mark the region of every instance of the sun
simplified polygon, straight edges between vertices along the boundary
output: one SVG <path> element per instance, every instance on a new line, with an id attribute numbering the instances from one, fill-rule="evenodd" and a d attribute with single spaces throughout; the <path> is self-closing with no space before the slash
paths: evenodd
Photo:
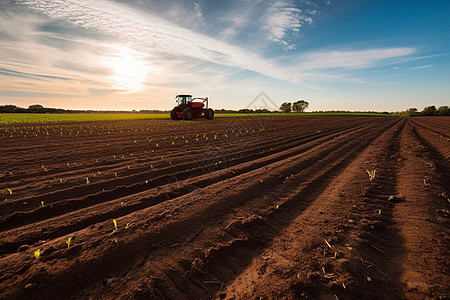
<path id="1" fill-rule="evenodd" d="M 128 92 L 132 93 L 141 91 L 145 89 L 145 85 L 148 74 L 151 68 L 148 64 L 139 58 L 142 54 L 139 53 L 124 47 L 115 47 L 116 51 L 111 56 L 106 59 L 106 65 L 113 70 L 112 81 L 113 79 L 113 87 Z"/>

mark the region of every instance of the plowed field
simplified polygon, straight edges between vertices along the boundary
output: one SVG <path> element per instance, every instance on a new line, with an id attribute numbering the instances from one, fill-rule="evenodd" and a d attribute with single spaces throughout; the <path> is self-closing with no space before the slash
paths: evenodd
<path id="1" fill-rule="evenodd" d="M 399 118 L 395 117 L 269 116 L 192 121 L 146 120 L 90 122 L 0 126 L 0 299 L 205 299 L 212 298 L 261 299 L 449 299 L 450 117 Z"/>

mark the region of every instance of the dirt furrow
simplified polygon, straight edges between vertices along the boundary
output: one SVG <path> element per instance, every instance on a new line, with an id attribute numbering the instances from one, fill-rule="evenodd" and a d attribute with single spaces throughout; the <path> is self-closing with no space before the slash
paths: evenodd
<path id="1" fill-rule="evenodd" d="M 156 260 L 174 261 L 173 257 L 182 252 L 184 257 L 178 259 L 178 263 L 169 265 L 171 280 L 162 286 L 157 282 L 153 283 L 154 292 L 169 293 L 169 298 L 185 297 L 200 292 L 199 296 L 205 297 L 209 294 L 213 294 L 230 273 L 234 275 L 241 267 L 229 263 L 230 253 L 240 252 L 239 259 L 241 265 L 258 253 L 260 249 L 292 219 L 292 213 L 298 214 L 300 207 L 304 207 L 309 203 L 302 201 L 304 197 L 318 190 L 339 171 L 349 158 L 353 158 L 354 154 L 370 142 L 371 138 L 364 136 L 364 138 L 359 137 L 325 158 L 317 158 L 313 168 L 289 177 L 284 180 L 284 184 L 279 186 L 280 192 L 275 189 L 267 196 L 260 197 L 255 195 L 252 201 L 248 201 L 239 207 L 239 211 L 231 211 L 228 217 L 224 216 L 211 227 L 209 226 L 196 235 L 195 242 L 190 238 L 189 244 L 181 243 L 182 251 L 178 250 L 178 245 L 172 249 L 164 250 L 164 256 L 156 252 Z M 124 275 L 127 279 L 128 285 L 132 286 L 148 273 L 157 274 L 164 277 L 166 274 L 151 266 L 155 258 L 147 258 L 146 268 L 142 272 L 142 264 L 139 264 L 139 270 L 133 270 Z M 204 281 L 208 278 L 220 278 L 220 280 L 206 280 L 211 285 L 206 288 L 198 283 Z M 113 291 L 127 290 L 127 287 L 117 283 Z M 207 251 L 198 253 L 193 256 L 188 254 L 191 251 L 195 253 L 196 249 L 207 249 Z M 297 192 L 293 193 L 286 189 L 286 185 L 292 185 Z M 182 275 L 186 272 L 191 272 L 197 275 L 187 278 Z M 142 283 L 139 294 L 144 290 L 150 290 Z M 201 276 L 205 269 L 209 270 L 207 276 Z M 206 237 L 217 236 L 213 242 Z M 376 132 L 371 139 L 377 137 Z M 150 293 L 147 297 L 155 296 Z M 176 288 L 183 285 L 183 289 Z M 361 139 L 366 139 L 362 144 Z M 218 275 L 217 268 L 221 271 Z M 228 272 L 223 270 L 230 268 Z M 280 199 L 283 194 L 287 195 Z M 360 147 L 355 147 L 358 143 Z"/>
<path id="2" fill-rule="evenodd" d="M 1 161 L 0 184 L 0 299 L 248 299 L 446 299 L 450 297 L 447 285 L 450 272 L 448 265 L 450 235 L 449 224 L 450 199 L 449 118 L 439 117 L 402 118 L 271 116 L 267 118 L 218 118 L 208 122 L 173 122 L 169 120 L 149 120 L 8 126 L 0 126 Z M 60 178 L 69 178 L 65 185 L 58 183 Z"/>
<path id="3" fill-rule="evenodd" d="M 400 136 L 400 153 L 402 160 L 398 173 L 398 191 L 402 196 L 404 200 L 396 205 L 393 212 L 393 217 L 399 229 L 405 245 L 405 255 L 402 261 L 402 273 L 400 277 L 406 299 L 443 299 L 449 296 L 449 290 L 438 283 L 450 281 L 450 270 L 446 258 L 450 257 L 449 248 L 450 244 L 449 215 L 450 204 L 445 197 L 440 196 L 449 185 L 448 177 L 444 179 L 434 165 L 442 159 L 436 160 L 430 145 L 424 145 L 423 141 L 415 131 L 413 126 L 409 122 Z M 449 168 L 444 171 L 448 174 Z"/>
<path id="4" fill-rule="evenodd" d="M 432 119 L 429 117 L 423 117 L 417 118 L 409 118 L 409 121 L 414 123 L 416 128 L 421 127 L 426 130 L 443 137 L 444 138 L 449 139 L 450 137 L 449 133 L 450 131 L 450 127 L 447 121 L 448 117 L 441 117 L 436 120 L 435 121 L 436 117 L 432 117 Z"/>
<path id="5" fill-rule="evenodd" d="M 225 155 L 216 151 L 208 150 L 218 155 L 202 161 L 196 161 L 195 158 L 199 153 L 190 154 L 181 161 L 172 160 L 170 156 L 165 155 L 167 161 L 164 164 L 175 166 L 164 166 L 159 159 L 155 160 L 146 161 L 142 171 L 133 164 L 133 169 L 129 170 L 124 166 L 120 169 L 113 169 L 118 173 L 109 174 L 113 180 L 107 178 L 102 179 L 107 173 L 105 169 L 114 167 L 110 165 L 100 169 L 92 169 L 80 176 L 81 180 L 84 184 L 44 194 L 37 196 L 14 199 L 9 198 L 7 203 L 4 203 L 0 208 L 3 215 L 11 211 L 15 212 L 32 210 L 41 206 L 42 200 L 48 205 L 56 203 L 61 200 L 67 200 L 67 194 L 74 198 L 104 190 L 110 192 L 114 192 L 117 187 L 121 190 L 128 188 L 132 191 L 136 193 L 133 183 L 148 181 L 154 176 L 161 177 L 161 175 L 171 176 L 171 173 L 187 170 L 191 172 L 193 171 L 188 169 L 200 169 L 199 165 L 203 167 L 205 172 L 212 171 L 245 161 L 258 158 L 298 146 L 300 144 L 319 139 L 336 132 L 344 133 L 359 127 L 352 126 L 348 129 L 335 129 L 319 134 L 310 134 L 294 138 L 287 138 L 284 143 L 280 145 L 278 139 L 269 139 L 270 143 L 256 144 L 252 147 L 239 152 L 233 152 L 232 155 Z M 90 178 L 91 183 L 87 186 L 86 182 L 86 177 Z M 92 178 L 92 174 L 99 175 L 100 179 Z M 115 174 L 120 174 L 119 178 L 116 178 Z M 104 174 L 95 174 L 100 171 Z M 25 208 L 23 202 L 27 203 Z M 142 188 L 146 189 L 147 185 Z M 121 191 L 119 194 L 124 195 Z M 67 180 L 67 177 L 62 176 Z"/>
<path id="6" fill-rule="evenodd" d="M 15 188 L 15 184 L 20 185 L 36 183 L 34 179 L 37 175 L 44 180 L 52 180 L 57 175 L 58 178 L 66 179 L 67 175 L 73 178 L 75 174 L 73 169 L 74 163 L 68 159 L 71 155 L 65 154 L 65 158 L 62 163 L 62 168 L 53 169 L 49 165 L 45 165 L 45 170 L 38 164 L 39 172 L 29 173 L 23 175 L 9 176 L 0 178 L 0 182 L 7 180 L 8 184 Z M 267 134 L 259 141 L 250 139 L 243 143 L 240 138 L 228 139 L 214 141 L 214 147 L 220 148 L 224 144 L 238 156 L 241 149 L 246 149 L 245 145 L 251 143 L 253 147 L 261 147 L 268 143 L 276 144 L 277 140 L 279 145 L 287 146 L 300 137 L 295 131 L 287 134 L 281 134 L 278 132 Z M 103 171 L 103 164 L 110 165 L 108 168 L 120 169 L 132 165 L 134 171 L 137 157 L 129 158 L 128 152 L 126 160 L 118 164 L 114 162 L 104 160 L 104 156 L 97 158 L 95 162 L 91 163 L 82 162 L 83 169 L 78 170 L 80 181 L 84 181 L 85 177 L 97 173 L 97 171 Z M 165 150 L 163 156 L 174 162 L 179 158 L 179 151 L 180 144 L 176 146 L 169 147 L 169 151 Z M 201 144 L 193 147 L 189 145 L 188 156 L 195 157 L 203 153 L 205 145 Z M 319 133 L 307 134 L 303 136 L 311 136 L 319 137 L 327 133 L 331 133 L 346 127 L 336 124 L 338 128 L 329 130 L 323 130 Z M 57 148 L 56 153 L 46 150 L 47 155 L 51 156 L 53 160 L 53 164 L 55 164 L 54 155 L 60 153 L 61 149 Z M 147 156 L 140 159 L 147 162 L 149 159 L 156 160 L 156 152 L 153 159 Z M 143 151 L 141 149 L 137 149 L 135 144 L 134 148 L 130 150 L 130 153 Z M 362 125 L 365 122 L 355 122 L 355 124 L 347 125 L 347 127 Z M 94 149 L 87 147 L 85 151 L 92 153 Z M 72 164 L 71 169 L 66 166 L 68 161 Z M 153 149 L 147 149 L 149 154 L 152 153 L 151 150 L 158 150 L 153 147 Z M 114 153 L 117 158 L 121 157 L 119 153 Z M 124 143 L 124 141 L 120 140 L 115 143 Z M 185 149 L 187 145 L 182 144 L 180 145 Z M 184 160 L 189 160 L 191 157 L 185 157 Z M 23 181 L 28 178 L 31 182 Z M 115 145 L 109 145 L 112 149 Z M 170 149 L 178 151 L 171 152 Z M 134 144 L 131 140 L 129 144 Z M 97 162 L 98 158 L 102 162 Z M 79 156 L 79 150 L 76 155 Z"/>
<path id="7" fill-rule="evenodd" d="M 208 210 L 200 210 L 196 217 L 194 218 L 185 210 L 186 215 L 179 216 L 176 212 L 179 210 L 181 198 L 176 201 L 177 202 L 170 201 L 161 206 L 156 207 L 152 214 L 156 217 L 162 213 L 157 213 L 158 209 L 160 211 L 165 207 L 172 207 L 175 205 L 176 210 L 171 213 L 166 213 L 164 217 L 162 217 L 164 221 L 169 223 L 168 226 L 162 227 L 161 216 L 157 218 L 158 222 L 153 224 L 160 228 L 159 234 L 152 230 L 153 233 L 148 233 L 142 236 L 136 241 L 125 241 L 126 246 L 121 242 L 113 252 L 102 253 L 102 257 L 97 257 L 95 265 L 97 266 L 105 259 L 113 257 L 117 255 L 124 256 L 117 252 L 120 248 L 125 247 L 129 252 L 132 248 L 132 253 L 138 253 L 147 247 L 152 248 L 151 244 L 148 244 L 147 240 L 160 240 L 157 235 L 161 235 L 165 236 L 169 232 L 171 237 L 177 231 L 182 237 L 184 233 L 191 232 L 191 226 L 187 226 L 183 222 L 181 223 L 169 222 L 172 215 L 173 218 L 181 218 L 192 224 L 202 224 L 207 212 L 209 216 L 212 214 L 222 213 L 222 209 L 218 209 L 221 207 L 231 207 L 238 204 L 249 195 L 253 194 L 254 192 L 258 191 L 258 194 L 264 193 L 265 190 L 270 189 L 272 184 L 279 181 L 278 173 L 273 170 L 284 166 L 283 162 L 279 162 L 263 168 L 270 171 L 268 175 L 261 177 L 261 171 L 246 173 L 245 176 L 238 176 L 238 178 L 232 178 L 231 180 L 227 180 L 222 183 L 218 183 L 217 191 L 223 191 L 228 192 L 226 186 L 231 187 L 237 179 L 242 187 L 239 193 L 234 192 L 226 197 L 219 197 L 220 201 L 213 205 L 207 205 Z M 181 197 L 190 203 L 193 196 L 199 197 L 200 199 L 205 197 L 210 198 L 211 196 L 202 195 L 198 192 Z M 265 184 L 262 184 L 258 181 L 255 182 L 251 180 L 254 176 L 258 176 L 263 180 Z M 197 204 L 196 200 L 196 206 L 200 205 L 201 206 L 207 204 L 201 201 Z M 76 273 L 77 267 L 67 268 Z M 83 268 L 84 264 L 80 263 L 77 268 Z M 97 246 L 96 252 L 103 252 Z M 144 211 L 135 214 L 136 216 L 145 212 Z M 55 251 L 60 255 L 62 250 Z M 61 282 L 68 284 L 62 278 Z M 83 244 L 83 237 L 79 243 Z M 136 254 L 129 256 L 134 258 Z M 67 274 L 63 276 L 61 277 L 70 276 Z M 119 236 L 116 238 L 123 240 Z M 130 245 L 135 245 L 129 249 Z M 50 252 L 50 257 L 54 256 Z M 206 192 L 206 194 L 210 194 L 210 192 Z M 213 192 L 216 194 L 221 192 Z M 210 216 L 207 220 L 211 220 Z M 119 219 L 120 222 L 123 223 L 121 219 Z M 106 246 L 103 244 L 101 248 Z M 291 166 L 295 168 L 295 165 Z M 61 240 L 55 242 L 61 242 Z"/>
<path id="8" fill-rule="evenodd" d="M 370 161 L 373 156 L 381 157 L 389 143 L 394 143 L 398 126 L 388 130 L 352 159 L 351 163 L 321 190 L 309 207 L 296 217 L 291 224 L 264 249 L 239 276 L 232 280 L 218 296 L 227 298 L 256 297 L 276 298 L 280 297 L 314 299 L 372 297 L 376 295 L 380 298 L 387 296 L 379 291 L 372 291 L 366 286 L 366 294 L 358 294 L 369 272 L 357 253 L 361 239 L 369 240 L 371 227 L 380 226 L 379 221 L 373 220 L 370 215 L 377 217 L 377 211 L 369 200 L 358 199 L 357 195 L 371 194 L 371 183 L 364 171 L 384 161 Z M 387 298 L 395 296 L 395 285 L 384 282 L 390 290 Z M 383 207 L 383 215 L 388 212 Z"/>
<path id="9" fill-rule="evenodd" d="M 122 198 L 128 195 L 136 194 L 174 181 L 179 181 L 187 178 L 191 178 L 240 164 L 244 162 L 253 160 L 257 161 L 272 153 L 278 153 L 275 159 L 279 160 L 287 157 L 307 150 L 314 146 L 316 143 L 325 142 L 334 138 L 339 135 L 350 133 L 362 127 L 358 127 L 343 130 L 337 133 L 317 138 L 309 136 L 305 138 L 300 138 L 288 148 L 270 145 L 272 150 L 253 148 L 261 153 L 252 153 L 238 156 L 238 159 L 227 160 L 223 157 L 219 164 L 213 160 L 208 166 L 208 164 L 195 167 L 200 163 L 189 164 L 186 168 L 176 166 L 152 172 L 160 175 L 153 179 L 147 179 L 148 173 L 132 175 L 131 178 L 120 179 L 116 179 L 107 183 L 107 185 L 97 184 L 90 185 L 86 187 L 80 187 L 77 191 L 83 195 L 90 195 L 80 199 L 79 198 L 67 199 L 66 195 L 77 196 L 76 190 L 65 190 L 56 193 L 65 200 L 59 204 L 57 197 L 55 201 L 52 193 L 45 195 L 22 199 L 12 203 L 7 203 L 2 206 L 2 212 L 5 213 L 7 208 L 14 213 L 0 222 L 0 228 L 5 229 L 27 224 L 48 218 L 67 213 L 104 202 Z M 25 213 L 20 211 L 23 200 L 31 205 L 40 208 Z M 263 159 L 250 167 L 257 168 L 262 165 L 272 163 L 273 159 L 265 160 Z M 248 167 L 244 169 L 235 173 L 248 172 Z M 46 207 L 39 207 L 44 200 Z M 123 186 L 124 182 L 132 184 L 128 186 Z M 188 169 L 188 167 L 194 167 L 196 168 Z M 187 169 L 184 173 L 182 169 Z M 216 180 L 224 179 L 221 177 Z M 313 141 L 315 143 L 307 143 Z M 180 192 L 175 191 L 175 194 Z"/>
<path id="10" fill-rule="evenodd" d="M 81 210 L 83 203 L 67 201 L 63 203 L 74 213 L 65 212 L 63 207 L 62 213 L 68 214 L 52 220 L 51 224 L 45 221 L 23 227 L 16 227 L 20 224 L 24 225 L 28 222 L 37 221 L 43 218 L 50 218 L 54 212 L 48 211 L 54 209 L 59 214 L 58 207 L 43 207 L 38 211 L 39 215 L 15 213 L 2 222 L 6 229 L 12 226 L 17 228 L 0 234 L 4 237 L 0 243 L 0 253 L 8 253 L 15 250 L 23 244 L 31 244 L 40 239 L 51 239 L 87 227 L 93 223 L 125 215 L 135 210 L 139 210 L 182 195 L 189 193 L 194 189 L 203 188 L 213 183 L 243 174 L 259 168 L 288 158 L 294 155 L 298 155 L 319 145 L 330 141 L 335 143 L 335 137 L 341 135 L 337 134 L 330 137 L 326 137 L 265 157 L 244 163 L 238 164 L 234 167 L 205 174 L 200 167 L 200 176 L 193 177 L 185 176 L 181 172 L 176 176 L 169 177 L 161 181 L 162 185 L 156 185 L 156 188 L 145 188 L 149 183 L 141 183 L 145 191 L 130 195 L 126 193 L 122 196 L 119 190 L 112 193 L 102 192 L 87 197 L 85 201 L 97 205 L 91 209 Z M 344 130 L 342 136 L 355 134 L 355 130 Z M 356 132 L 365 132 L 367 128 L 357 129 Z M 313 156 L 322 157 L 319 153 L 311 152 Z M 45 232 L 39 232 L 39 228 L 45 228 Z M 67 220 L 76 219 L 76 222 L 67 222 Z M 339 146 L 327 150 L 328 153 Z M 102 202 L 108 202 L 102 206 Z M 83 217 L 78 216 L 83 213 Z"/>

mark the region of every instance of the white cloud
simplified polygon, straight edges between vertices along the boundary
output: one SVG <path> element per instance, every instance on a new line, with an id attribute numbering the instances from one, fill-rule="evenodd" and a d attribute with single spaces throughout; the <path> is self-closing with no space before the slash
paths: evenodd
<path id="1" fill-rule="evenodd" d="M 101 0 L 96 1 L 82 0 L 24 0 L 19 3 L 54 18 L 61 19 L 85 28 L 89 30 L 93 30 L 119 39 L 134 47 L 138 50 L 154 54 L 160 54 L 189 57 L 211 62 L 222 65 L 249 70 L 274 78 L 298 83 L 298 77 L 294 76 L 271 61 L 237 46 L 231 45 L 207 36 L 184 28 L 153 15 L 140 13 L 124 5 Z"/>
<path id="2" fill-rule="evenodd" d="M 301 27 L 305 24 L 310 24 L 314 21 L 312 18 L 303 14 L 301 10 L 296 7 L 293 3 L 283 0 L 278 0 L 269 7 L 263 17 L 264 23 L 264 29 L 268 32 L 267 39 L 287 45 L 286 39 L 288 38 L 288 34 L 294 32 L 299 32 Z M 294 49 L 294 47 L 286 47 L 289 48 Z"/>
<path id="3" fill-rule="evenodd" d="M 318 52 L 306 54 L 302 57 L 304 62 L 299 67 L 304 70 L 311 69 L 349 68 L 365 68 L 374 66 L 382 60 L 402 57 L 411 55 L 415 52 L 415 48 L 408 48 L 397 48 L 375 49 L 356 51 L 340 51 Z"/>
<path id="4" fill-rule="evenodd" d="M 409 68 L 409 70 L 416 70 L 428 68 L 434 66 L 431 64 L 427 64 L 429 65 L 425 65 L 414 67 Z"/>

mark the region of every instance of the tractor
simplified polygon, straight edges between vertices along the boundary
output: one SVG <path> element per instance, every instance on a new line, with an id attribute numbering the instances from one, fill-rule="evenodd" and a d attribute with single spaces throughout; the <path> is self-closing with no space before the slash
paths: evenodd
<path id="1" fill-rule="evenodd" d="M 192 95 L 183 94 L 175 96 L 175 99 L 178 105 L 173 108 L 170 114 L 171 120 L 191 120 L 197 118 L 204 117 L 207 119 L 213 119 L 214 115 L 214 110 L 208 107 L 208 97 L 202 98 L 192 98 Z M 193 100 L 200 100 L 196 102 Z"/>

